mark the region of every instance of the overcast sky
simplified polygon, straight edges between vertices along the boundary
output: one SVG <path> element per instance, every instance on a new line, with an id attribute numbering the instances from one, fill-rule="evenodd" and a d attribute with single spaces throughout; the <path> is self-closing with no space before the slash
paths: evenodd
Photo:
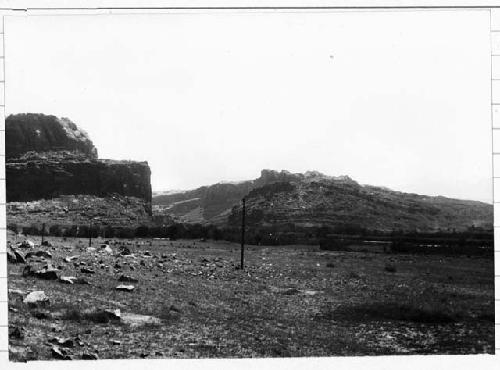
<path id="1" fill-rule="evenodd" d="M 481 11 L 298 13 L 234 13 L 142 15 L 58 16 L 11 17 L 6 20 L 6 113 L 35 112 L 67 117 L 89 133 L 102 158 L 147 160 L 151 166 L 153 190 L 186 189 L 227 180 L 255 179 L 263 168 L 299 172 L 317 170 L 332 175 L 348 175 L 361 183 L 385 186 L 402 191 L 488 201 L 492 199 L 491 170 L 489 14 Z"/>

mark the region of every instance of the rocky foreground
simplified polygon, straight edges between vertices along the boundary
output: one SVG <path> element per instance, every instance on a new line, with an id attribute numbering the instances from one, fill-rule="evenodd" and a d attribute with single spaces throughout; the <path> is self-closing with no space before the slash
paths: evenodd
<path id="1" fill-rule="evenodd" d="M 90 247 L 85 239 L 46 238 L 42 246 L 40 238 L 29 240 L 9 233 L 9 357 L 14 361 L 62 359 L 246 357 L 361 355 L 424 353 L 466 354 L 471 353 L 494 353 L 494 296 L 493 263 L 492 258 L 397 255 L 369 252 L 326 252 L 310 246 L 278 247 L 248 246 L 245 271 L 238 270 L 239 250 L 238 245 L 225 242 L 98 239 Z"/>

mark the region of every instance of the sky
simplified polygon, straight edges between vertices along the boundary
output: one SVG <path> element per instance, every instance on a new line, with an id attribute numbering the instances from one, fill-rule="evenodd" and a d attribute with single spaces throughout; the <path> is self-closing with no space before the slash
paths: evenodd
<path id="1" fill-rule="evenodd" d="M 69 118 L 89 134 L 102 158 L 144 160 L 151 166 L 153 190 L 189 189 L 222 181 L 238 181 L 257 178 L 262 169 L 288 170 L 292 172 L 319 171 L 331 176 L 348 175 L 360 183 L 383 186 L 402 191 L 492 202 L 491 160 L 489 14 L 482 11 L 273 12 L 225 12 L 164 14 L 39 16 L 8 17 L 5 22 L 5 45 L 6 113 L 44 113 Z"/>

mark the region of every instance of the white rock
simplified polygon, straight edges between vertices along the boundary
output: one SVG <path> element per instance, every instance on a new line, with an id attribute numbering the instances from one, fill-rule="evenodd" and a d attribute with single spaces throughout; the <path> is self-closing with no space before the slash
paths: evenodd
<path id="1" fill-rule="evenodd" d="M 26 296 L 23 301 L 24 303 L 34 305 L 40 304 L 44 305 L 49 303 L 49 299 L 44 292 L 45 291 L 33 291 Z"/>
<path id="2" fill-rule="evenodd" d="M 77 278 L 75 277 L 70 277 L 62 276 L 58 279 L 63 283 L 70 284 L 74 284 L 74 283 Z"/>
<path id="3" fill-rule="evenodd" d="M 122 284 L 118 286 L 117 285 L 116 290 L 127 291 L 131 291 L 135 289 L 136 288 L 132 285 L 126 285 Z"/>

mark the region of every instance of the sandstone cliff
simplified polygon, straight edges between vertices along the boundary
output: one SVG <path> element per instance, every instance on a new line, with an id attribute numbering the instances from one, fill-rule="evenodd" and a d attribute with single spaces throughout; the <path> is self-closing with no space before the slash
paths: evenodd
<path id="1" fill-rule="evenodd" d="M 57 198 L 62 195 L 89 195 L 104 197 L 116 194 L 143 199 L 146 210 L 151 215 L 151 198 L 150 169 L 147 162 L 121 161 L 97 159 L 97 151 L 88 135 L 67 119 L 60 119 L 56 117 L 37 114 L 10 115 L 6 121 L 6 193 L 8 202 L 24 202 L 45 199 Z"/>
<path id="2" fill-rule="evenodd" d="M 11 115 L 7 117 L 5 122 L 6 138 L 6 155 L 7 159 L 17 157 L 25 153 L 32 151 L 38 152 L 77 151 L 84 154 L 89 158 L 97 159 L 97 151 L 87 133 L 76 126 L 73 122 L 66 118 L 58 118 L 51 115 L 35 114 L 30 113 L 26 114 L 21 114 Z"/>

